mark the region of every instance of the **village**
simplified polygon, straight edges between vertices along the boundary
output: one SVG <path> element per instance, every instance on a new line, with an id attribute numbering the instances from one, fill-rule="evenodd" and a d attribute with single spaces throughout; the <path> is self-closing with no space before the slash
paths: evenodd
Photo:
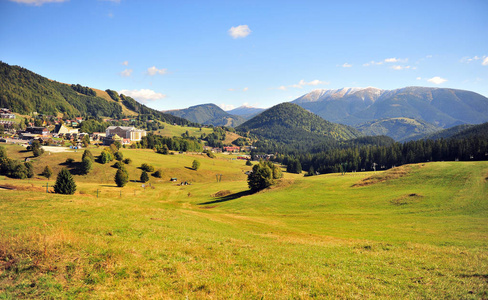
<path id="1" fill-rule="evenodd" d="M 68 147 L 75 150 L 85 148 L 90 144 L 101 146 L 108 146 L 117 142 L 123 147 L 136 148 L 136 143 L 141 141 L 143 137 L 147 136 L 147 131 L 133 126 L 128 126 L 114 125 L 106 127 L 105 132 L 96 132 L 88 133 L 80 131 L 80 125 L 84 121 L 83 117 L 67 118 L 60 118 L 52 116 L 41 115 L 34 113 L 34 117 L 29 120 L 24 118 L 24 122 L 16 120 L 16 116 L 10 109 L 4 108 L 0 108 L 0 143 L 20 144 L 26 147 L 31 144 L 35 140 L 39 141 L 43 147 L 56 151 L 54 147 Z M 239 155 L 237 159 L 247 160 L 251 157 L 244 153 L 248 153 L 254 148 L 249 145 L 244 146 L 228 145 L 223 145 L 220 147 L 215 147 L 204 145 L 203 150 L 215 153 L 234 154 Z M 126 119 L 117 120 L 113 119 L 103 119 L 103 121 L 117 124 L 121 123 L 128 124 L 136 120 Z M 147 120 L 148 123 L 153 120 Z"/>

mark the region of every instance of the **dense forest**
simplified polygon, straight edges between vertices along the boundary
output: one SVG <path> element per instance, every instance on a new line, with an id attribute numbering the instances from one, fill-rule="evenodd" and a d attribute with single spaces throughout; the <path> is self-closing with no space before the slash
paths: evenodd
<path id="1" fill-rule="evenodd" d="M 469 135 L 462 138 L 455 138 L 432 140 L 420 140 L 381 146 L 375 145 L 370 145 L 343 147 L 332 149 L 315 154 L 305 153 L 294 155 L 287 155 L 279 154 L 274 157 L 275 161 L 288 165 L 290 162 L 299 161 L 304 170 L 310 170 L 310 168 L 320 173 L 350 172 L 353 171 L 366 171 L 386 169 L 405 164 L 434 161 L 453 161 L 488 160 L 488 140 L 487 131 L 483 131 L 478 134 Z"/>

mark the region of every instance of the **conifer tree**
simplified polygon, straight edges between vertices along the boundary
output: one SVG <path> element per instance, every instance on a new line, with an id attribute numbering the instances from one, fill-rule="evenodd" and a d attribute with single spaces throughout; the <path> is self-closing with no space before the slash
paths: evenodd
<path id="1" fill-rule="evenodd" d="M 44 169 L 42 173 L 40 174 L 45 177 L 49 180 L 52 175 L 53 172 L 50 166 L 47 165 Z"/>
<path id="2" fill-rule="evenodd" d="M 118 169 L 115 176 L 115 183 L 116 183 L 118 187 L 122 187 L 126 185 L 127 184 L 129 180 L 128 175 L 126 171 L 122 169 Z"/>
<path id="3" fill-rule="evenodd" d="M 55 193 L 64 194 L 73 194 L 76 190 L 76 185 L 70 172 L 65 168 L 63 168 L 58 174 L 54 188 Z"/>

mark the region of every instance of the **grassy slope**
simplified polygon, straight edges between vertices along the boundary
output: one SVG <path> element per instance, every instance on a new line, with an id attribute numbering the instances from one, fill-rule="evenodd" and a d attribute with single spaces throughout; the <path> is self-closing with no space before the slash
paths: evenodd
<path id="1" fill-rule="evenodd" d="M 97 96 L 102 98 L 108 101 L 109 102 L 115 102 L 109 95 L 106 91 L 101 90 L 92 88 L 96 93 Z M 119 103 L 122 108 L 122 112 L 127 116 L 136 116 L 139 114 L 135 112 L 128 109 L 124 104 L 120 103 Z"/>
<path id="2" fill-rule="evenodd" d="M 360 298 L 487 298 L 488 241 L 487 162 L 465 163 L 434 163 L 402 167 L 405 176 L 370 185 L 352 187 L 371 173 L 341 176 L 329 175 L 306 178 L 289 173 L 278 187 L 257 194 L 240 197 L 214 198 L 209 196 L 220 190 L 231 190 L 234 194 L 246 190 L 244 171 L 248 169 L 242 161 L 214 160 L 199 156 L 202 166 L 198 171 L 187 170 L 195 156 L 165 156 L 146 151 L 124 150 L 124 156 L 134 159 L 129 173 L 141 174 L 134 167 L 146 162 L 165 169 L 165 176 L 177 174 L 193 181 L 192 186 L 177 186 L 167 181 L 151 180 L 153 187 L 143 190 L 139 183 L 131 183 L 122 189 L 114 187 L 109 175 L 100 176 L 107 167 L 96 164 L 94 171 L 101 182 L 75 176 L 82 195 L 66 196 L 42 193 L 42 180 L 32 179 L 23 181 L 0 178 L 0 182 L 23 186 L 28 190 L 0 191 L 0 293 L 5 298 L 72 297 L 116 298 L 126 297 L 157 298 L 300 298 L 323 297 Z M 63 159 L 68 154 L 53 154 L 42 159 Z M 223 182 L 217 183 L 214 174 L 223 174 Z M 14 157 L 15 149 L 9 146 L 9 154 Z M 95 189 L 101 190 L 100 197 L 96 198 Z"/>

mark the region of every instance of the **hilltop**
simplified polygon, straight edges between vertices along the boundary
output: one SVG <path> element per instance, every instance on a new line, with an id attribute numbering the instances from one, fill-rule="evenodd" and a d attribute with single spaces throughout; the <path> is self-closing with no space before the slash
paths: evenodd
<path id="1" fill-rule="evenodd" d="M 164 111 L 165 113 L 182 118 L 186 119 L 192 122 L 206 125 L 221 126 L 231 127 L 235 127 L 243 123 L 245 120 L 244 118 L 236 115 L 233 115 L 223 110 L 215 104 L 203 104 L 199 105 L 193 106 L 185 109 Z"/>
<path id="2" fill-rule="evenodd" d="M 295 104 L 289 103 L 282 103 L 271 108 L 265 111 L 248 121 L 237 127 L 236 130 L 242 132 L 247 132 L 253 135 L 290 146 L 301 148 L 307 148 L 313 145 L 324 143 L 327 144 L 338 141 L 342 141 L 359 137 L 362 133 L 351 127 L 329 122 Z"/>

